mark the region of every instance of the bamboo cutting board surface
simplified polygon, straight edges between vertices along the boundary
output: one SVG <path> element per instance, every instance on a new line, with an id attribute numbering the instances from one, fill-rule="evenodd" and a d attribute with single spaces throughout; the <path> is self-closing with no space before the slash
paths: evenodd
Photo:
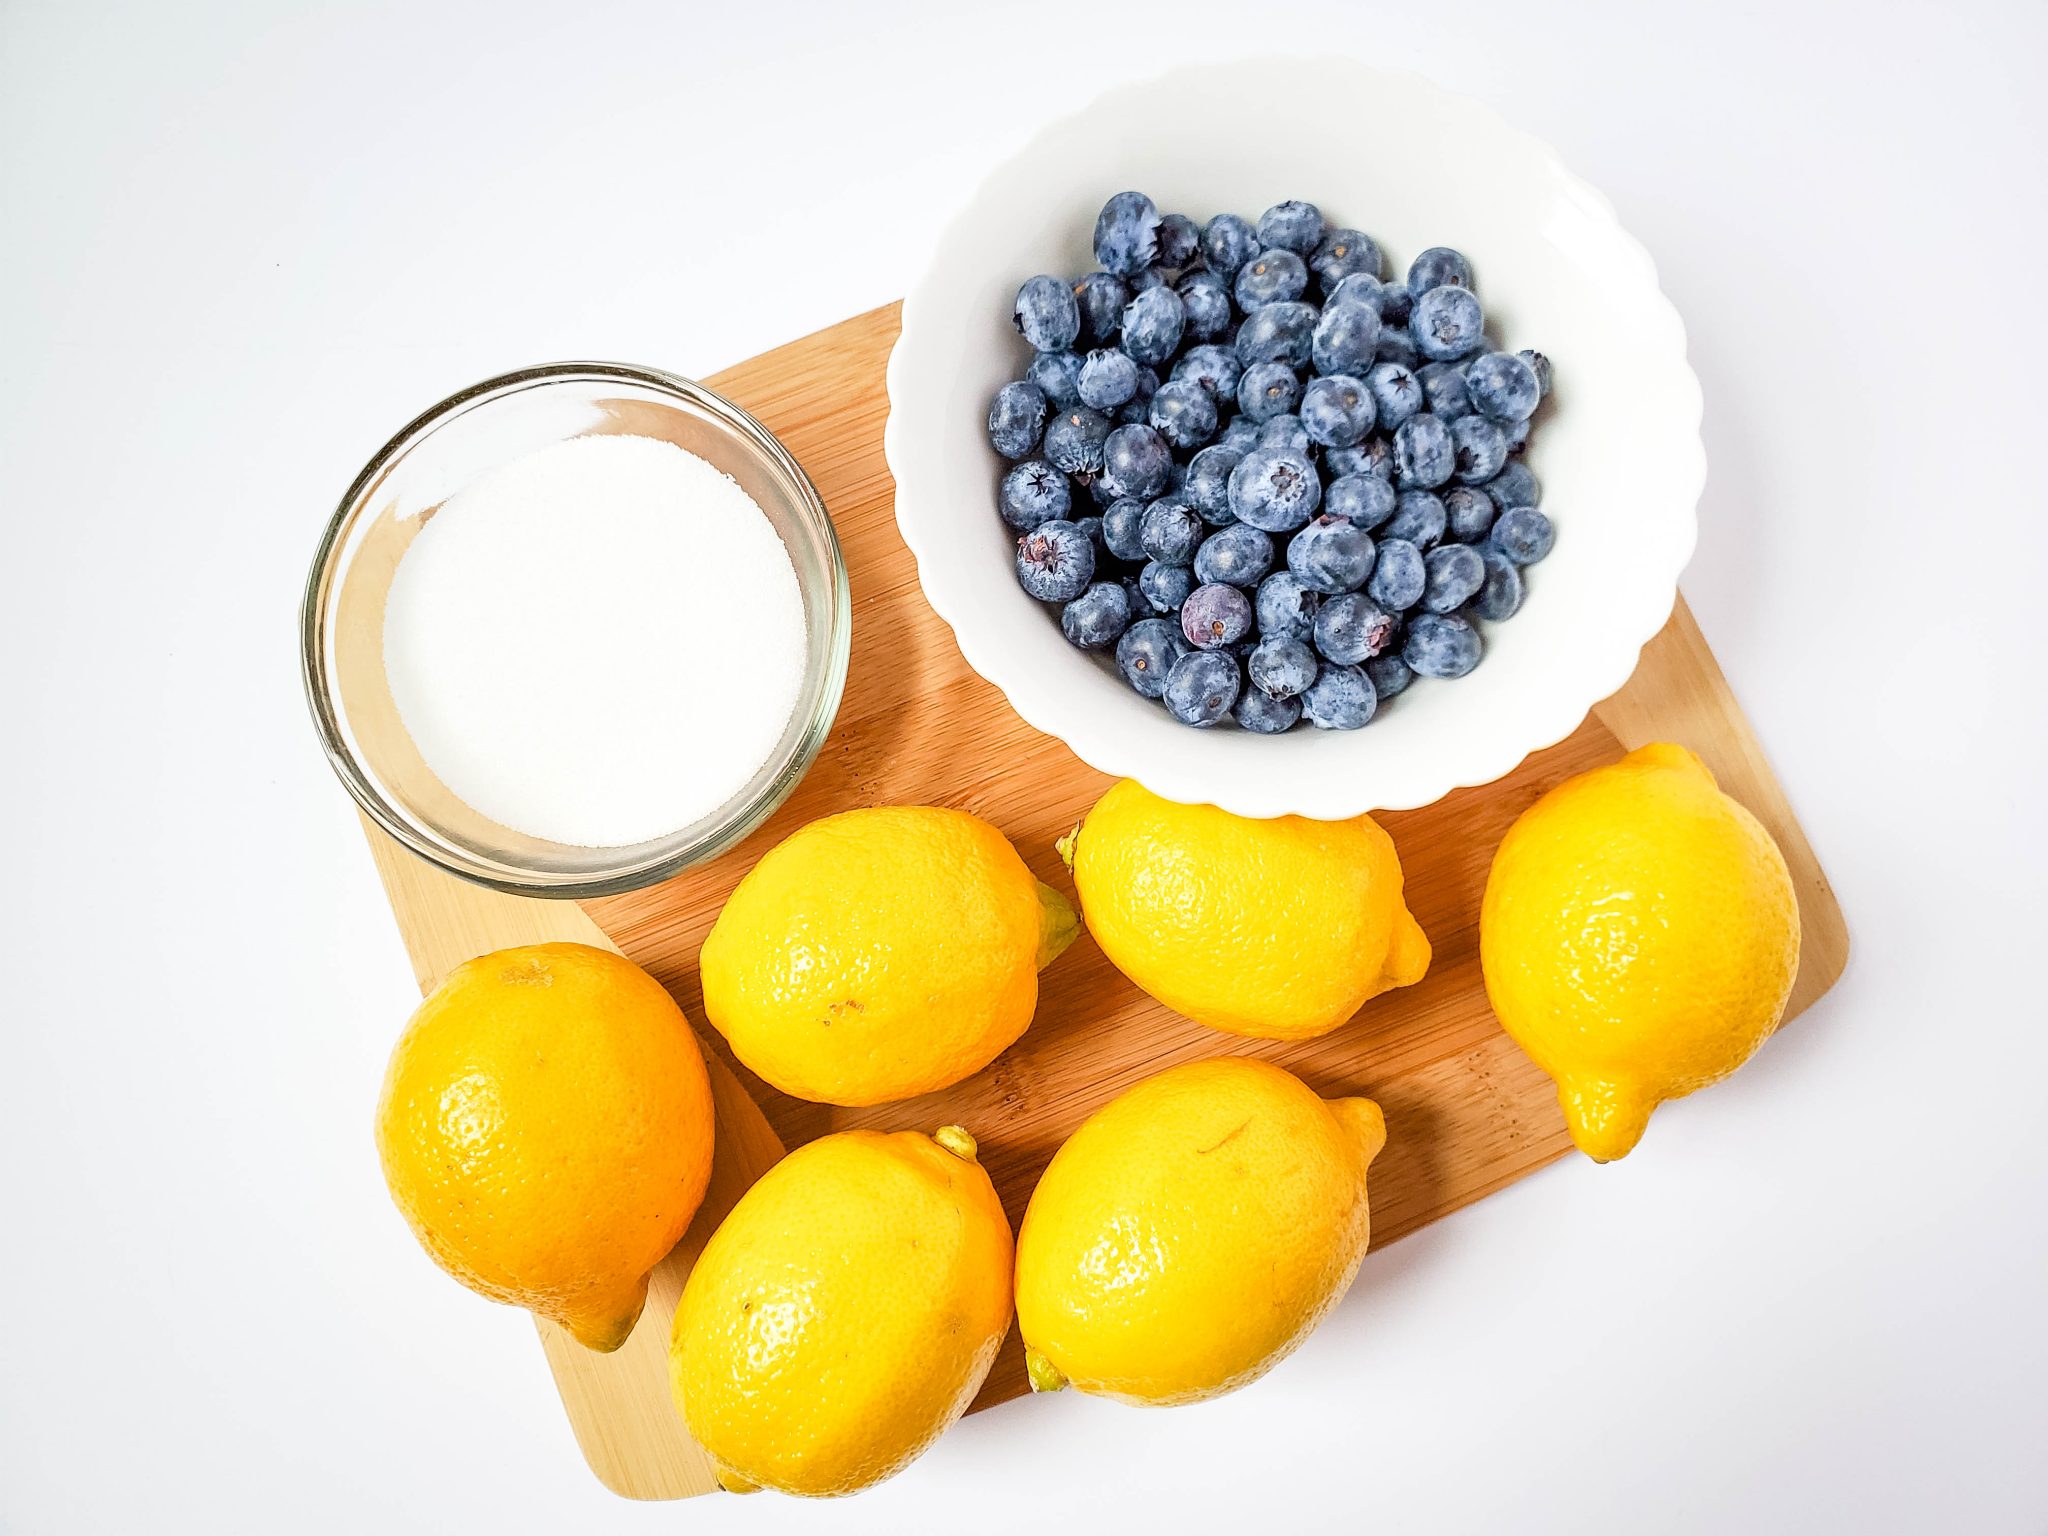
<path id="1" fill-rule="evenodd" d="M 1461 791 L 1426 809 L 1381 816 L 1402 857 L 1409 903 L 1435 948 L 1425 981 L 1372 1001 L 1353 1022 L 1316 1041 L 1249 1042 L 1192 1025 L 1136 991 L 1084 936 L 1042 976 L 1038 1012 L 1027 1034 L 984 1072 L 937 1095 L 876 1108 L 841 1109 L 789 1099 L 750 1076 L 705 1029 L 720 1119 L 714 1186 L 694 1227 L 655 1275 L 643 1321 L 617 1355 L 594 1356 L 547 1323 L 539 1328 L 577 1439 L 598 1478 L 623 1496 L 681 1498 L 714 1486 L 667 1396 L 665 1349 L 669 1318 L 691 1260 L 732 1201 L 786 1148 L 838 1129 L 969 1127 L 1014 1224 L 1044 1164 L 1080 1119 L 1132 1082 L 1172 1063 L 1222 1054 L 1258 1054 L 1302 1075 L 1319 1093 L 1367 1093 L 1385 1108 L 1390 1138 L 1372 1173 L 1376 1248 L 1505 1186 L 1571 1149 L 1551 1084 L 1501 1032 L 1486 1004 L 1477 961 L 1477 905 L 1493 850 L 1513 818 L 1554 783 L 1654 738 L 1687 744 L 1774 833 L 1793 871 L 1805 932 L 1789 1019 L 1830 987 L 1846 963 L 1848 938 L 1830 887 L 1683 601 L 1629 683 L 1568 738 L 1492 785 Z M 727 894 L 764 851 L 809 819 L 855 806 L 931 802 L 974 811 L 1005 831 L 1039 878 L 1072 895 L 1053 846 L 1111 782 L 1015 717 L 997 690 L 966 668 L 949 631 L 925 603 L 893 517 L 893 486 L 883 457 L 884 365 L 899 323 L 891 305 L 744 363 L 707 381 L 759 417 L 804 465 L 831 511 L 846 557 L 854 606 L 852 655 L 844 702 L 818 760 L 787 803 L 752 838 L 714 862 L 646 891 L 574 905 L 499 896 L 428 867 L 364 823 L 423 990 L 471 954 L 551 937 L 612 945 L 648 968 L 701 1020 L 695 954 Z M 1027 1390 L 1014 1331 L 976 1405 L 989 1406 Z"/>

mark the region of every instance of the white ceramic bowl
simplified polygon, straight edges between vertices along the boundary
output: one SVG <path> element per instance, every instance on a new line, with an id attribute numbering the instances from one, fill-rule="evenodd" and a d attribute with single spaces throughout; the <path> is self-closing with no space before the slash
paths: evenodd
<path id="1" fill-rule="evenodd" d="M 1553 152 L 1482 106 L 1418 78 L 1336 61 L 1265 60 L 1183 70 L 1115 90 L 1047 129 L 988 174 L 945 228 L 926 272 L 910 291 L 888 373 L 887 457 L 897 484 L 897 517 L 928 600 L 953 629 L 967 663 L 1002 689 L 1020 715 L 1102 772 L 1136 778 L 1161 795 L 1259 817 L 1293 813 L 1328 819 L 1426 804 L 1461 786 L 1489 782 L 1565 735 L 1632 674 L 1641 647 L 1666 621 L 1696 536 L 1695 511 L 1705 472 L 1699 384 L 1686 362 L 1684 329 L 1643 247 L 1621 228 L 1607 199 L 1562 168 Z M 1546 351 L 1556 374 L 1528 453 L 1558 531 L 1554 553 L 1530 570 L 1526 603 L 1511 621 L 1486 627 L 1487 654 L 1474 672 L 1456 682 L 1420 679 L 1359 732 L 1296 730 L 1266 738 L 1230 726 L 1192 731 L 1123 685 L 1111 659 L 1068 646 L 1051 610 L 1026 596 L 1013 578 L 1014 542 L 993 508 L 1003 468 L 984 436 L 988 401 L 1030 358 L 1009 320 L 1016 287 L 1037 272 L 1076 276 L 1092 268 L 1092 223 L 1107 196 L 1132 187 L 1201 222 L 1224 210 L 1251 217 L 1289 196 L 1316 201 L 1330 220 L 1373 235 L 1396 273 L 1432 244 L 1467 253 L 1496 344 Z M 1294 115 L 1283 146 L 1200 104 L 1237 97 L 1251 80 L 1283 85 Z"/>

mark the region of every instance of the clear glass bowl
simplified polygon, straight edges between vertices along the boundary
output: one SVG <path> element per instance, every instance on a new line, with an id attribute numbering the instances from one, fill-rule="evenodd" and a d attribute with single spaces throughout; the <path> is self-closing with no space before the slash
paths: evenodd
<path id="1" fill-rule="evenodd" d="M 569 898 L 610 894 L 649 885 L 726 850 L 766 819 L 807 771 L 831 726 L 842 694 L 850 642 L 850 599 L 845 568 L 832 524 L 816 489 L 789 452 L 749 414 L 696 383 L 649 369 L 606 363 L 573 362 L 540 366 L 486 380 L 441 402 L 410 423 L 377 453 L 352 483 L 322 538 L 308 581 L 301 616 L 303 681 L 324 749 L 349 793 L 375 822 L 416 853 L 465 879 L 515 894 Z M 774 752 L 736 796 L 693 824 L 643 843 L 595 849 L 534 838 L 492 820 L 459 801 L 427 766 L 401 722 L 386 679 L 382 645 L 385 601 L 400 558 L 427 516 L 449 496 L 500 464 L 572 437 L 624 432 L 674 442 L 731 475 L 759 505 L 789 550 L 809 629 L 804 677 L 796 708 Z"/>

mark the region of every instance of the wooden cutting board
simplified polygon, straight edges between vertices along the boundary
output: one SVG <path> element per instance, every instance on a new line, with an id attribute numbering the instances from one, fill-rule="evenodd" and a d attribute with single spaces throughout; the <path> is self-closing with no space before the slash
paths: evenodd
<path id="1" fill-rule="evenodd" d="M 1376 1248 L 1491 1193 L 1570 1150 L 1552 1085 L 1501 1032 L 1485 1001 L 1477 959 L 1477 911 L 1490 856 L 1512 819 L 1555 782 L 1655 738 L 1689 745 L 1776 836 L 1795 877 L 1805 934 L 1789 1018 L 1833 984 L 1846 962 L 1848 938 L 1830 887 L 1683 601 L 1626 688 L 1596 708 L 1575 734 L 1492 785 L 1458 792 L 1431 807 L 1381 817 L 1401 853 L 1409 904 L 1435 946 L 1428 978 L 1370 1003 L 1353 1022 L 1318 1040 L 1288 1044 L 1239 1040 L 1184 1021 L 1134 989 L 1084 937 L 1046 972 L 1033 1027 L 989 1069 L 941 1094 L 871 1109 L 840 1109 L 788 1099 L 747 1074 L 706 1030 L 720 1123 L 713 1188 L 693 1229 L 655 1275 L 643 1321 L 618 1354 L 595 1356 L 547 1322 L 539 1330 L 577 1438 L 595 1474 L 618 1494 L 641 1499 L 684 1498 L 715 1486 L 669 1399 L 664 1358 L 669 1319 L 690 1263 L 725 1210 L 784 1149 L 838 1129 L 969 1127 L 1014 1223 L 1047 1159 L 1084 1116 L 1130 1083 L 1175 1062 L 1223 1054 L 1261 1055 L 1300 1074 L 1320 1093 L 1367 1093 L 1385 1108 L 1390 1137 L 1372 1178 Z M 1053 846 L 1110 782 L 1016 717 L 996 689 L 966 668 L 949 631 L 925 603 L 893 517 L 893 486 L 882 452 L 885 360 L 899 328 L 893 304 L 742 364 L 707 381 L 762 419 L 804 465 L 828 504 L 845 551 L 854 605 L 851 669 L 838 720 L 815 765 L 786 805 L 754 836 L 715 862 L 646 891 L 574 905 L 501 896 L 439 872 L 364 824 L 423 991 L 470 955 L 511 944 L 564 938 L 615 946 L 664 981 L 694 1019 L 701 1017 L 695 955 L 728 892 L 766 849 L 811 818 L 859 805 L 931 802 L 971 810 L 1003 829 L 1041 879 L 1072 893 Z M 1000 1403 L 1027 1390 L 1014 1332 L 976 1405 Z M 1641 1156 L 1657 1156 L 1654 1126 Z"/>

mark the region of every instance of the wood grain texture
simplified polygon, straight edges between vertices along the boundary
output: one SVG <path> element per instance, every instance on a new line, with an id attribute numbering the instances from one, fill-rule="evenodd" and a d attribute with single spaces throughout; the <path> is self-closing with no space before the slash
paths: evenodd
<path id="1" fill-rule="evenodd" d="M 1846 963 L 1847 937 L 1827 882 L 1683 602 L 1626 687 L 1570 736 L 1496 783 L 1382 819 L 1402 854 L 1410 905 L 1435 945 L 1434 965 L 1424 982 L 1372 1001 L 1352 1023 L 1318 1040 L 1288 1044 L 1244 1041 L 1192 1025 L 1136 991 L 1084 937 L 1045 974 L 1033 1027 L 989 1069 L 941 1094 L 857 1111 L 793 1101 L 754 1079 L 712 1038 L 719 1079 L 766 1114 L 766 1133 L 745 1132 L 751 1153 L 720 1158 L 721 1173 L 772 1162 L 771 1149 L 854 1126 L 925 1129 L 955 1121 L 972 1130 L 1013 1221 L 1051 1153 L 1084 1116 L 1126 1086 L 1170 1063 L 1223 1054 L 1260 1055 L 1298 1072 L 1322 1093 L 1369 1093 L 1385 1108 L 1390 1143 L 1374 1170 L 1374 1235 L 1380 1245 L 1503 1187 L 1571 1148 L 1551 1083 L 1506 1039 L 1486 1005 L 1478 967 L 1476 912 L 1493 848 L 1516 815 L 1555 782 L 1654 738 L 1690 745 L 1779 838 L 1799 889 L 1806 938 L 1792 1013 L 1825 991 Z M 1110 782 L 1014 716 L 997 691 L 966 668 L 948 630 L 924 602 L 893 518 L 892 484 L 882 455 L 883 367 L 898 324 L 892 305 L 755 359 L 707 381 L 757 415 L 807 468 L 831 512 L 846 554 L 854 605 L 852 656 L 844 703 L 818 761 L 788 802 L 752 838 L 716 861 L 652 889 L 586 904 L 598 929 L 665 983 L 695 1018 L 702 1010 L 695 968 L 697 950 L 730 889 L 766 848 L 812 818 L 862 804 L 937 803 L 973 811 L 1004 830 L 1040 879 L 1072 892 L 1053 846 Z M 607 1486 L 641 1497 L 675 1497 L 706 1487 L 701 1461 L 669 1411 L 659 1344 L 703 1219 L 659 1273 L 648 1316 L 622 1353 L 604 1362 L 557 1338 L 549 1350 L 579 1441 Z M 397 911 L 425 985 L 456 959 L 521 938 L 527 924 L 581 919 L 571 910 L 500 897 L 439 875 L 373 834 Z M 1025 1391 L 1020 1348 L 1013 1334 L 976 1406 L 987 1406 Z M 458 915 L 489 906 L 489 921 Z"/>

